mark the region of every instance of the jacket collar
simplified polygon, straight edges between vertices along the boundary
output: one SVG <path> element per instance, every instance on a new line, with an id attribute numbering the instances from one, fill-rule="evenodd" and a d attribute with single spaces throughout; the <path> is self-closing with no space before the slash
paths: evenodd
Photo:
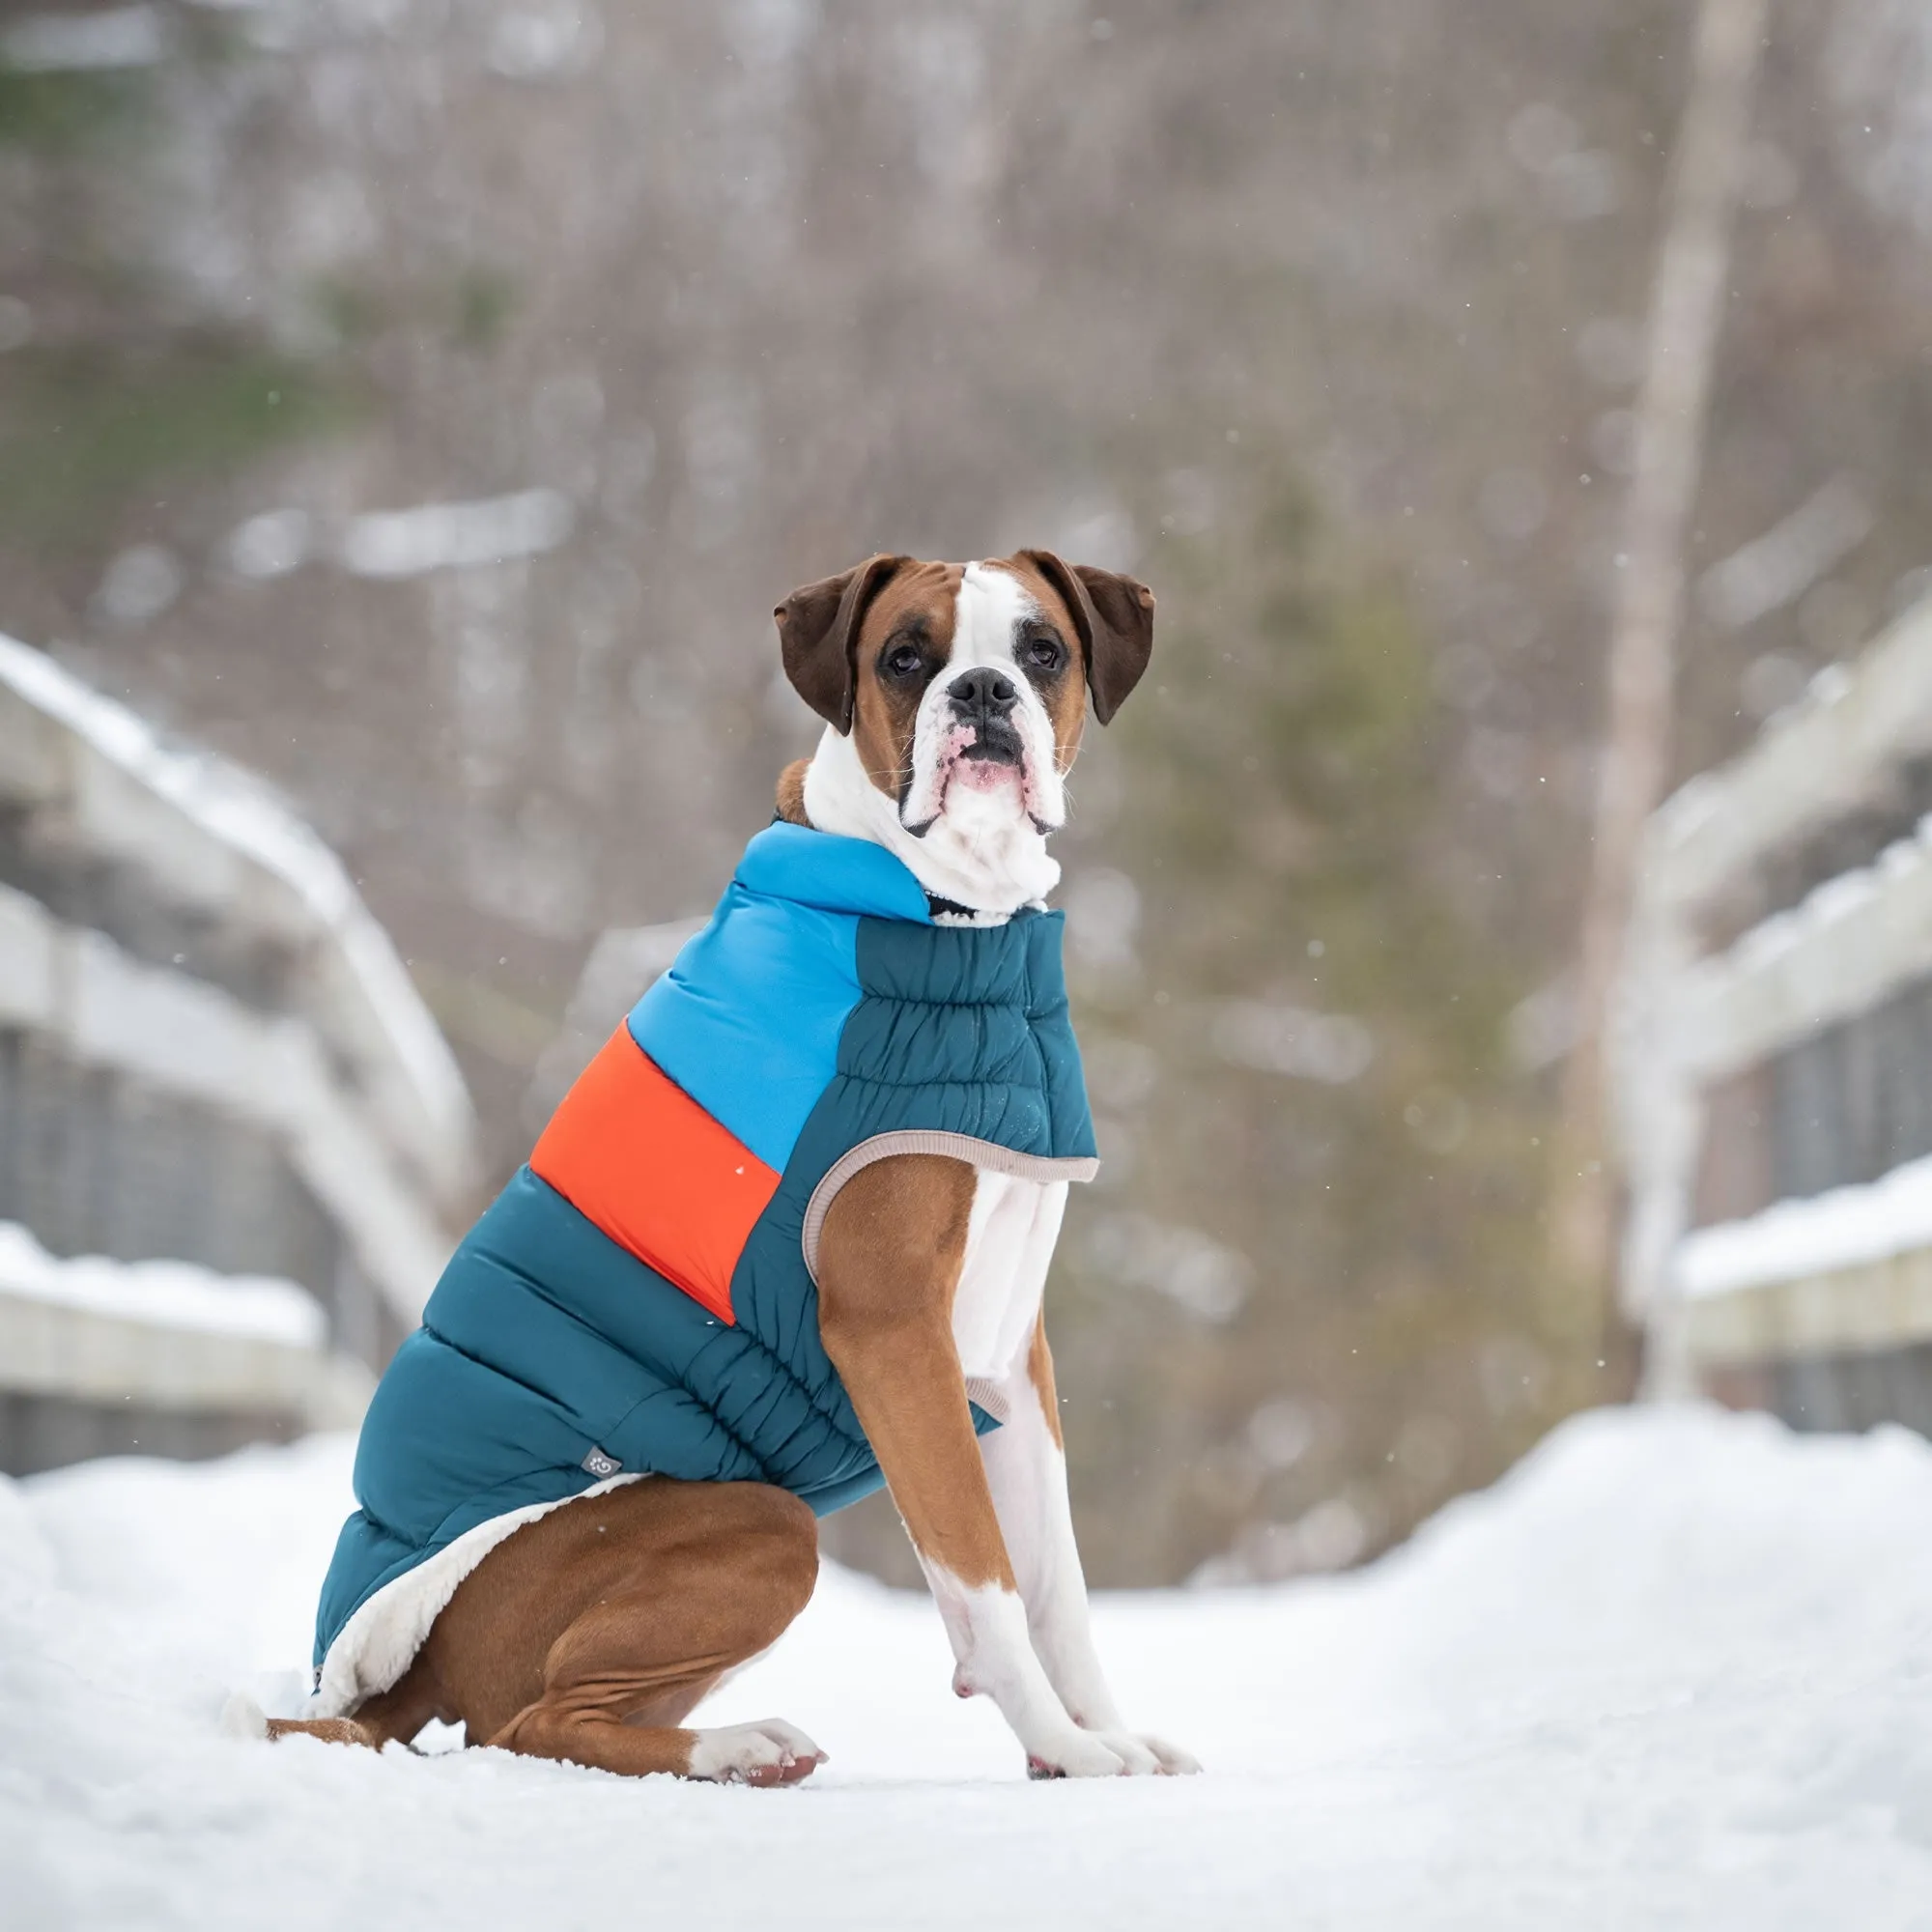
<path id="1" fill-rule="evenodd" d="M 733 876 L 741 888 L 763 896 L 785 899 L 829 912 L 932 923 L 926 893 L 908 867 L 881 845 L 781 821 L 769 826 L 751 839 Z"/>

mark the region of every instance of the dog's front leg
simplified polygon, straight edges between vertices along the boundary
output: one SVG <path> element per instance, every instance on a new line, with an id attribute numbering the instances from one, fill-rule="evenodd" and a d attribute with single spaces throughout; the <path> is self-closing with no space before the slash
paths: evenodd
<path id="1" fill-rule="evenodd" d="M 1161 1739 L 1125 1729 L 1093 1640 L 1086 1585 L 1072 1522 L 1052 1364 L 1042 1316 L 1037 1320 L 1026 1358 L 1002 1382 L 1008 1412 L 1004 1426 L 980 1441 L 999 1523 L 1027 1616 L 1034 1647 L 1069 1716 L 1135 1767 L 1178 1774 L 1198 1772 L 1201 1766 L 1189 1753 Z"/>
<path id="2" fill-rule="evenodd" d="M 818 1253 L 820 1332 L 829 1356 L 838 1370 L 912 1540 L 952 1644 L 957 1692 L 990 1696 L 1019 1739 L 1035 1776 L 1112 1776 L 1158 1767 L 1145 1752 L 1133 1761 L 1071 1720 L 1036 1654 L 976 1437 L 952 1325 L 952 1305 L 962 1263 L 975 1180 L 972 1167 L 941 1155 L 901 1155 L 878 1161 L 845 1183 L 827 1215 Z"/>

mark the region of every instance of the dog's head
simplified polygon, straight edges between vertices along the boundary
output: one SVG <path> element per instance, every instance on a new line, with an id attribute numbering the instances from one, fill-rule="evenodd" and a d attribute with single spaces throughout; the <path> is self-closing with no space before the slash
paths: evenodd
<path id="1" fill-rule="evenodd" d="M 959 565 L 883 555 L 794 592 L 776 611 L 786 675 L 830 728 L 804 776 L 803 810 L 820 829 L 874 838 L 896 850 L 931 893 L 979 911 L 1007 912 L 1050 889 L 1058 871 L 1042 842 L 1065 818 L 1065 779 L 1078 752 L 1090 692 L 1095 716 L 1104 725 L 1142 675 L 1151 653 L 1153 599 L 1147 587 L 1122 575 L 1064 562 L 1049 552 L 1025 550 L 1009 558 Z"/>

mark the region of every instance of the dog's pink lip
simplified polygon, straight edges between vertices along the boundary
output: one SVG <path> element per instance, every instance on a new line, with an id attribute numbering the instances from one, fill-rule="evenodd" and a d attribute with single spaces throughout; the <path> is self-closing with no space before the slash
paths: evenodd
<path id="1" fill-rule="evenodd" d="M 952 731 L 942 749 L 934 776 L 938 809 L 918 822 L 900 819 L 905 831 L 913 837 L 923 838 L 945 814 L 947 799 L 954 782 L 980 793 L 992 794 L 1008 783 L 1016 785 L 1029 822 L 1043 837 L 1057 828 L 1037 810 L 1037 792 L 1030 754 L 1023 741 L 1014 759 L 980 755 L 978 735 L 967 725 L 957 725 Z"/>
<path id="2" fill-rule="evenodd" d="M 1022 770 L 1017 764 L 978 758 L 969 753 L 957 759 L 947 776 L 946 783 L 948 790 L 955 783 L 977 791 L 992 792 L 1008 785 L 1020 785 L 1023 781 Z"/>

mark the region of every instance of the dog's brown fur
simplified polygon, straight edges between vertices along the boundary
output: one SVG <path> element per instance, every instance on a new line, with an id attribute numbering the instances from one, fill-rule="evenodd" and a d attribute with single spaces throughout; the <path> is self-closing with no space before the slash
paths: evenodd
<path id="1" fill-rule="evenodd" d="M 1037 1319 L 1029 1354 L 1028 1375 L 1041 1407 L 1048 1431 L 1057 1448 L 1065 1449 L 1053 1364 L 1045 1329 L 1043 1308 Z"/>
<path id="2" fill-rule="evenodd" d="M 937 1155 L 902 1155 L 863 1168 L 837 1195 L 827 1214 L 819 1252 L 820 1331 L 828 1356 L 838 1370 L 915 1547 L 966 1584 L 1015 1585 L 975 1433 L 952 1329 L 952 1302 L 963 1262 L 977 1175 L 968 1163 Z"/>
<path id="3" fill-rule="evenodd" d="M 804 804 L 805 776 L 810 761 L 801 758 L 784 768 L 778 782 L 776 797 L 776 809 L 779 818 L 787 823 L 803 826 L 810 825 Z"/>

